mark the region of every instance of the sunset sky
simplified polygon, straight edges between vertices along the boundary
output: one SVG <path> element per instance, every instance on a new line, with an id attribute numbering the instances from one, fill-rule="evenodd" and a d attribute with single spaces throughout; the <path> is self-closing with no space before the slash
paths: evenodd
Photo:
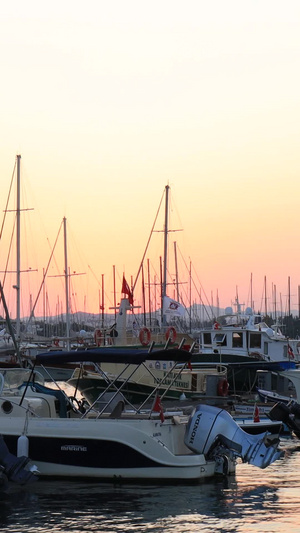
<path id="1" fill-rule="evenodd" d="M 261 309 L 265 275 L 267 280 L 269 308 L 274 308 L 274 286 L 277 306 L 285 311 L 290 277 L 292 308 L 298 309 L 298 286 L 300 282 L 300 153 L 299 149 L 300 131 L 300 1 L 255 0 L 169 1 L 118 0 L 56 1 L 49 2 L 12 0 L 1 5 L 1 135 L 0 150 L 1 196 L 0 205 L 3 218 L 16 155 L 21 153 L 22 208 L 34 210 L 22 212 L 22 269 L 37 271 L 22 274 L 22 314 L 28 314 L 30 296 L 34 301 L 63 217 L 67 219 L 69 268 L 80 275 L 72 277 L 73 309 L 98 313 L 101 282 L 104 278 L 106 309 L 113 305 L 113 265 L 116 272 L 117 301 L 119 301 L 123 271 L 129 282 L 135 279 L 165 187 L 169 183 L 171 191 L 170 229 L 183 230 L 169 235 L 170 257 L 176 240 L 181 295 L 188 306 L 188 267 L 192 265 L 193 301 L 198 301 L 200 292 L 216 304 L 218 294 L 220 307 L 231 305 L 238 290 L 240 301 L 248 306 L 251 274 L 253 281 L 253 297 L 256 309 Z M 64 306 L 63 279 L 50 277 L 64 274 L 62 232 L 46 285 L 52 313 L 60 300 Z M 159 276 L 159 259 L 162 254 L 162 233 L 156 233 L 148 254 L 151 276 Z M 7 214 L 0 246 L 1 271 L 5 270 L 14 213 Z M 15 312 L 14 280 L 6 277 L 5 291 L 12 317 Z M 174 280 L 176 270 L 170 265 L 170 275 Z M 156 229 L 164 229 L 162 216 Z M 170 297 L 174 297 L 174 288 L 169 286 Z M 142 300 L 137 290 L 136 303 Z"/>

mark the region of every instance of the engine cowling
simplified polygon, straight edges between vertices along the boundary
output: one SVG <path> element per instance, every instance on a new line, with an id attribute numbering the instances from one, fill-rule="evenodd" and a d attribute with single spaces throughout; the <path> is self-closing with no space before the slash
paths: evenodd
<path id="1" fill-rule="evenodd" d="M 195 409 L 189 420 L 186 430 L 185 439 L 185 443 L 190 449 L 196 453 L 202 453 L 208 457 L 212 458 L 217 456 L 221 450 L 227 450 L 232 453 L 237 457 L 241 457 L 243 461 L 261 468 L 265 468 L 283 455 L 282 451 L 278 450 L 279 440 L 268 433 L 264 433 L 257 435 L 251 435 L 242 430 L 227 411 L 208 405 L 200 404 Z"/>

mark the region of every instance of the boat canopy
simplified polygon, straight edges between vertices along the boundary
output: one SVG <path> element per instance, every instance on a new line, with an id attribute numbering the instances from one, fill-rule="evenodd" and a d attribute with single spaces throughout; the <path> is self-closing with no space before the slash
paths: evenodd
<path id="1" fill-rule="evenodd" d="M 77 363 L 83 362 L 87 363 L 91 362 L 96 363 L 111 363 L 134 364 L 139 365 L 147 360 L 169 361 L 180 362 L 184 363 L 190 361 L 192 356 L 188 351 L 176 348 L 165 349 L 149 351 L 126 348 L 104 348 L 70 351 L 54 351 L 37 354 L 35 358 L 35 364 L 48 365 L 58 364 Z"/>
<path id="2" fill-rule="evenodd" d="M 236 362 L 222 363 L 222 365 L 228 368 L 237 369 L 249 369 L 253 368 L 257 370 L 265 370 L 277 372 L 296 368 L 296 363 L 293 361 L 269 361 L 271 362 L 263 361 L 251 361 L 249 362 Z"/>

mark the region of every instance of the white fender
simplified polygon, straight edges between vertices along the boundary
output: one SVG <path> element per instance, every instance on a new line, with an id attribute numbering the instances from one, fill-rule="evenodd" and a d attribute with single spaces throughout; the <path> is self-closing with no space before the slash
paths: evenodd
<path id="1" fill-rule="evenodd" d="M 18 438 L 17 445 L 17 457 L 23 457 L 21 456 L 28 457 L 29 455 L 29 440 L 27 436 L 23 435 L 22 435 Z"/>

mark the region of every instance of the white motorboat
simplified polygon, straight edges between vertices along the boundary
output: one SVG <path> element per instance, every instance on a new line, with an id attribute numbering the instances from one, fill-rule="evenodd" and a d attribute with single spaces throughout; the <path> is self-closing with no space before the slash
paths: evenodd
<path id="1" fill-rule="evenodd" d="M 198 405 L 191 413 L 179 408 L 165 410 L 155 397 L 156 391 L 149 397 L 153 405 L 148 409 L 145 402 L 137 407 L 129 404 L 122 395 L 122 386 L 111 394 L 107 403 L 103 392 L 95 405 L 83 405 L 68 397 L 63 390 L 45 387 L 33 368 L 27 381 L 20 384 L 8 379 L 8 373 L 4 377 L 0 399 L 0 415 L 1 433 L 11 453 L 28 457 L 37 466 L 40 476 L 55 477 L 81 477 L 115 481 L 143 480 L 157 482 L 174 480 L 197 481 L 220 474 L 227 475 L 234 473 L 237 458 L 259 467 L 264 468 L 280 457 L 279 440 L 266 433 L 254 436 L 246 433 L 240 429 L 228 412 L 208 405 Z M 165 351 L 157 351 L 151 354 L 140 351 L 109 349 L 109 353 L 99 348 L 94 350 L 71 352 L 46 353 L 37 355 L 36 364 L 44 367 L 57 362 L 92 362 L 96 364 L 112 361 L 134 366 L 132 370 L 149 358 L 166 360 Z M 183 350 L 172 349 L 168 352 L 170 359 L 188 363 L 191 354 Z"/>
<path id="2" fill-rule="evenodd" d="M 274 325 L 270 327 L 263 321 L 263 317 L 259 314 L 255 314 L 250 306 L 242 313 L 240 303 L 237 302 L 237 312 L 233 312 L 232 307 L 225 308 L 225 314 L 217 318 L 211 328 L 207 328 L 200 331 L 197 336 L 197 340 L 199 345 L 199 360 L 204 361 L 228 363 L 241 362 L 256 362 L 261 361 L 268 362 L 299 361 L 299 341 L 290 339 L 285 336 L 278 325 Z"/>

